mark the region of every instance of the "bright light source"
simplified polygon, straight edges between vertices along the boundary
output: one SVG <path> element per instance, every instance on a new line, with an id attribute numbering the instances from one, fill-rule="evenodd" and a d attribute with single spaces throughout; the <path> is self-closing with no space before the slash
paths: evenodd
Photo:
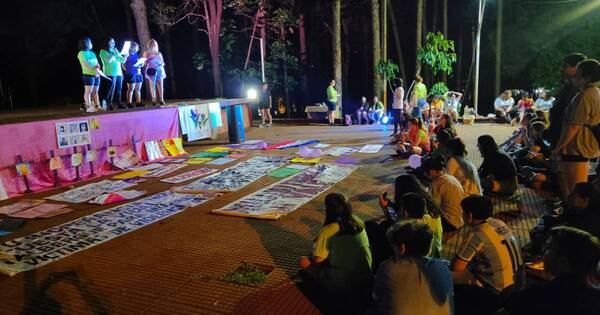
<path id="1" fill-rule="evenodd" d="M 247 92 L 247 98 L 252 99 L 257 99 L 258 95 L 257 91 L 254 89 L 249 89 Z"/>
<path id="2" fill-rule="evenodd" d="M 389 120 L 389 117 L 386 115 L 384 115 L 381 119 L 382 124 L 388 124 Z"/>

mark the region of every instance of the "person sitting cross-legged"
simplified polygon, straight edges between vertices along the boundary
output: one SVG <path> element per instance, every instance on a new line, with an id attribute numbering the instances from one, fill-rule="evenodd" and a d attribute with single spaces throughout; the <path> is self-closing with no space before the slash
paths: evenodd
<path id="1" fill-rule="evenodd" d="M 432 242 L 432 234 L 428 226 L 415 220 L 406 220 L 391 227 L 387 233 L 388 240 L 394 251 L 394 255 L 382 263 L 376 274 L 373 292 L 374 305 L 373 313 L 378 314 L 415 315 L 442 314 L 453 314 L 453 297 L 452 276 L 446 264 L 439 259 L 427 257 Z"/>
<path id="2" fill-rule="evenodd" d="M 461 205 L 461 200 L 465 197 L 464 190 L 460 182 L 453 176 L 448 174 L 445 168 L 445 162 L 443 157 L 432 157 L 423 161 L 423 169 L 425 173 L 432 181 L 430 189 L 431 194 L 435 202 L 440 206 L 442 213 L 442 222 L 444 232 L 456 231 L 464 225 L 463 218 L 463 211 Z"/>
<path id="3" fill-rule="evenodd" d="M 562 314 L 577 315 L 584 315 L 600 314 L 600 290 L 591 286 L 590 281 L 598 277 L 600 256 L 600 242 L 597 238 L 586 232 L 572 227 L 557 227 L 552 229 L 543 255 L 544 269 L 553 276 L 551 281 L 535 285 L 515 294 L 508 302 L 505 309 L 496 314 L 527 315 L 533 314 L 556 315 Z"/>
<path id="4" fill-rule="evenodd" d="M 495 140 L 489 135 L 481 135 L 476 142 L 483 159 L 483 161 L 478 171 L 484 194 L 491 193 L 504 196 L 512 196 L 517 190 L 518 186 L 516 166 L 511 158 L 505 153 L 499 150 Z"/>
<path id="5" fill-rule="evenodd" d="M 472 195 L 461 201 L 466 223 L 471 228 L 455 258 L 452 263 L 453 278 L 455 285 L 455 297 L 457 314 L 491 314 L 501 307 L 501 294 L 505 289 L 514 284 L 522 263 L 520 244 L 507 225 L 500 220 L 492 218 L 493 206 L 485 197 Z"/>

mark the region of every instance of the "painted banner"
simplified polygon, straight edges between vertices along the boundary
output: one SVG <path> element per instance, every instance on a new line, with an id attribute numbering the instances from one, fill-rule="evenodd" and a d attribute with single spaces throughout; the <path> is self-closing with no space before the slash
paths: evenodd
<path id="1" fill-rule="evenodd" d="M 0 257 L 16 257 L 16 262 L 5 259 L 0 259 L 0 272 L 5 273 L 12 276 L 19 272 L 35 269 L 78 252 L 100 244 L 178 213 L 187 208 L 196 206 L 216 197 L 216 194 L 202 194 L 196 195 L 175 193 L 170 191 L 166 191 L 139 200 L 102 211 L 32 234 L 5 242 L 0 245 Z"/>
<path id="2" fill-rule="evenodd" d="M 339 156 L 352 154 L 354 152 L 358 151 L 357 149 L 349 147 L 334 147 L 332 148 L 327 150 L 323 152 L 323 155 Z"/>
<path id="3" fill-rule="evenodd" d="M 91 138 L 89 125 L 89 121 L 70 121 L 66 122 L 62 122 L 56 123 L 56 131 L 58 147 L 63 148 L 91 144 Z"/>
<path id="4" fill-rule="evenodd" d="M 366 145 L 357 152 L 361 153 L 376 153 L 384 146 L 380 144 L 369 144 L 367 145 Z"/>
<path id="5" fill-rule="evenodd" d="M 191 141 L 208 138 L 211 138 L 212 132 L 211 122 L 208 104 L 197 104 L 199 105 L 181 106 L 178 107 L 179 117 L 182 134 L 187 135 L 187 140 Z"/>
<path id="6" fill-rule="evenodd" d="M 251 217 L 262 219 L 278 219 L 282 216 L 288 214 L 317 196 L 352 173 L 359 167 L 355 166 L 329 164 L 320 164 L 304 170 L 300 173 L 264 188 L 212 212 L 216 213 L 236 216 Z"/>
<path id="7" fill-rule="evenodd" d="M 184 186 L 174 188 L 175 191 L 185 192 L 194 191 L 236 191 L 246 186 L 272 171 L 287 163 L 290 159 L 289 157 L 279 156 L 256 156 L 233 166 Z"/>
<path id="8" fill-rule="evenodd" d="M 142 175 L 141 177 L 160 177 L 170 173 L 187 166 L 187 164 L 183 164 L 171 163 L 173 164 L 168 164 L 162 165 L 162 166 L 151 171 L 150 173 Z"/>
<path id="9" fill-rule="evenodd" d="M 210 174 L 211 174 L 217 171 L 217 169 L 213 169 L 205 167 L 202 167 L 202 168 L 183 173 L 178 175 L 161 180 L 161 182 L 163 182 L 175 184 L 200 177 Z"/>
<path id="10" fill-rule="evenodd" d="M 92 183 L 69 190 L 62 193 L 47 197 L 44 199 L 74 203 L 80 203 L 85 202 L 103 194 L 106 193 L 122 190 L 136 185 L 135 183 L 128 183 L 120 180 L 118 181 L 103 180 L 103 181 Z"/>

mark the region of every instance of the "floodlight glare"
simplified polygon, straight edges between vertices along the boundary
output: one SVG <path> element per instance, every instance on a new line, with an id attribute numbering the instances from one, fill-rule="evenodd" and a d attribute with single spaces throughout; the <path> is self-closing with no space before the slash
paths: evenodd
<path id="1" fill-rule="evenodd" d="M 386 115 L 384 115 L 381 120 L 382 124 L 388 124 L 389 120 L 389 117 Z"/>
<path id="2" fill-rule="evenodd" d="M 257 91 L 254 89 L 249 89 L 247 92 L 247 98 L 252 99 L 257 99 L 258 95 Z"/>

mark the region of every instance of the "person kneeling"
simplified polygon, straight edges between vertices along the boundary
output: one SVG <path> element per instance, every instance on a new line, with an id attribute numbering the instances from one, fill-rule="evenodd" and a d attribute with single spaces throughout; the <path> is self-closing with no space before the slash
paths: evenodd
<path id="1" fill-rule="evenodd" d="M 431 148 L 428 133 L 425 129 L 423 125 L 422 121 L 415 117 L 414 117 L 409 120 L 409 129 L 408 133 L 403 135 L 402 140 L 398 146 L 396 152 L 400 155 L 404 157 L 408 157 L 412 154 L 422 155 L 429 152 Z"/>
<path id="2" fill-rule="evenodd" d="M 377 272 L 373 291 L 374 307 L 374 314 L 453 314 L 453 297 L 452 276 L 447 266 L 442 260 L 427 257 L 432 241 L 432 234 L 428 226 L 415 220 L 407 220 L 391 227 L 387 233 L 387 238 L 394 251 L 394 255 L 382 263 Z"/>

